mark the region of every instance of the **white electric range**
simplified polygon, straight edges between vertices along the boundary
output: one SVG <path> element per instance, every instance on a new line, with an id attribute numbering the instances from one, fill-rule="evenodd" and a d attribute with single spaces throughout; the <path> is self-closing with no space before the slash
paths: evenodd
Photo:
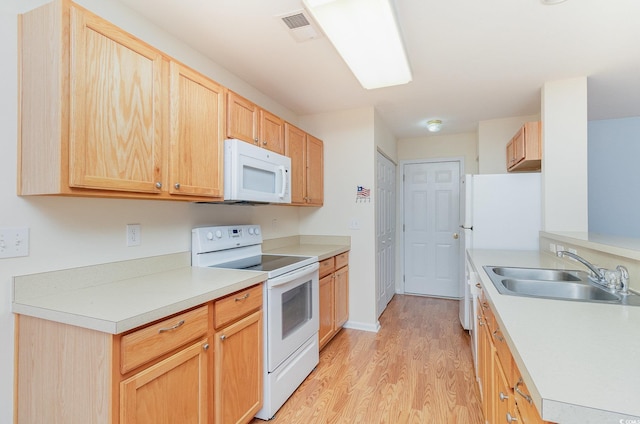
<path id="1" fill-rule="evenodd" d="M 318 331 L 319 327 L 319 286 L 317 257 L 262 254 L 262 233 L 259 225 L 235 225 L 193 228 L 192 233 L 192 266 L 240 269 L 267 272 L 268 278 L 264 285 L 264 380 L 264 405 L 256 416 L 261 419 L 270 419 L 315 367 L 319 361 Z"/>

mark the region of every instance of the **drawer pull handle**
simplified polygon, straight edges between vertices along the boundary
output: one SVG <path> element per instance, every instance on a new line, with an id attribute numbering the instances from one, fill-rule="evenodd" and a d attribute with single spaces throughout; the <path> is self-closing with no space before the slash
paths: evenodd
<path id="1" fill-rule="evenodd" d="M 496 338 L 498 340 L 503 343 L 504 339 L 501 335 L 497 334 L 499 333 L 499 330 L 495 330 L 493 333 L 493 334 Z"/>
<path id="2" fill-rule="evenodd" d="M 484 322 L 480 316 L 477 317 L 479 326 L 484 326 Z"/>
<path id="3" fill-rule="evenodd" d="M 500 392 L 499 395 L 500 400 L 503 401 L 507 400 L 509 397 L 502 392 Z"/>
<path id="4" fill-rule="evenodd" d="M 512 416 L 509 412 L 507 412 L 506 417 L 507 422 L 510 423 L 518 421 L 516 417 Z"/>
<path id="5" fill-rule="evenodd" d="M 523 384 L 523 382 L 522 378 L 520 378 L 514 387 L 514 391 L 523 397 L 528 403 L 532 404 L 533 402 L 531 396 L 523 392 L 519 389 L 519 385 L 522 384 Z"/>
<path id="6" fill-rule="evenodd" d="M 209 345 L 210 344 L 206 343 L 203 345 L 203 350 L 207 351 L 209 349 Z"/>
<path id="7" fill-rule="evenodd" d="M 222 341 L 226 340 L 227 336 L 223 334 L 220 336 L 220 340 L 222 340 Z"/>
<path id="8" fill-rule="evenodd" d="M 165 328 L 160 328 L 158 331 L 158 333 L 162 333 L 172 331 L 177 329 L 183 325 L 185 324 L 185 322 L 184 320 L 180 320 L 178 323 L 171 327 Z"/>
<path id="9" fill-rule="evenodd" d="M 481 287 L 480 283 L 476 283 L 475 285 L 477 288 L 481 288 Z"/>
<path id="10" fill-rule="evenodd" d="M 247 292 L 244 296 L 237 298 L 235 298 L 235 302 L 237 302 L 245 300 L 250 296 L 250 292 Z"/>

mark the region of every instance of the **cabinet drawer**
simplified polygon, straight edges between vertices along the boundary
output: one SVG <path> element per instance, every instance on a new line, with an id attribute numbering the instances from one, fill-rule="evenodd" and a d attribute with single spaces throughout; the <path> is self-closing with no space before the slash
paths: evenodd
<path id="1" fill-rule="evenodd" d="M 349 252 L 345 252 L 336 256 L 335 257 L 335 269 L 338 269 L 348 265 L 349 257 Z"/>
<path id="2" fill-rule="evenodd" d="M 216 301 L 214 305 L 215 327 L 218 328 L 226 324 L 238 319 L 247 314 L 262 307 L 262 284 L 260 284 L 232 294 Z"/>
<path id="3" fill-rule="evenodd" d="M 517 406 L 521 416 L 522 416 L 522 422 L 526 424 L 538 424 L 547 423 L 547 421 L 543 421 L 531 398 L 530 393 L 526 385 L 522 380 L 518 372 L 518 379 L 514 387 L 514 395 Z"/>
<path id="4" fill-rule="evenodd" d="M 321 278 L 330 273 L 334 271 L 335 267 L 335 262 L 334 257 L 330 257 L 332 258 L 329 258 L 319 262 L 319 277 Z"/>
<path id="5" fill-rule="evenodd" d="M 492 336 L 496 350 L 497 355 L 507 380 L 511 388 L 515 383 L 513 365 L 513 359 L 509 348 L 502 332 L 494 318 L 494 322 L 496 323 L 496 328 L 492 332 Z"/>
<path id="6" fill-rule="evenodd" d="M 123 374 L 176 348 L 207 333 L 208 325 L 208 308 L 206 305 L 148 326 L 123 336 L 121 340 L 121 370 Z"/>

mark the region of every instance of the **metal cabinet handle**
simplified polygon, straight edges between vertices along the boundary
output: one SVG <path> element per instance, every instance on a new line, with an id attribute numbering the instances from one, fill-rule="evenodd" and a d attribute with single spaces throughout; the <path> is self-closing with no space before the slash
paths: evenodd
<path id="1" fill-rule="evenodd" d="M 500 392 L 499 395 L 499 397 L 501 401 L 504 401 L 510 398 L 502 392 Z"/>
<path id="2" fill-rule="evenodd" d="M 181 187 L 180 183 L 175 183 L 174 185 L 175 189 L 180 189 L 180 185 Z"/>
<path id="3" fill-rule="evenodd" d="M 161 189 L 162 188 L 162 184 L 161 182 L 157 182 L 156 181 L 155 186 L 157 189 Z"/>
<path id="4" fill-rule="evenodd" d="M 507 422 L 510 423 L 518 421 L 517 418 L 512 416 L 509 412 L 507 412 L 506 417 Z"/>
<path id="5" fill-rule="evenodd" d="M 453 235 L 453 239 L 458 239 L 459 237 L 458 233 L 454 233 Z"/>
<path id="6" fill-rule="evenodd" d="M 203 345 L 203 350 L 207 351 L 209 349 L 209 345 L 210 344 L 206 343 Z"/>
<path id="7" fill-rule="evenodd" d="M 514 391 L 523 397 L 528 403 L 532 404 L 533 402 L 532 397 L 529 395 L 523 392 L 519 389 L 519 385 L 524 383 L 521 377 L 520 377 L 518 381 L 514 387 Z"/>
<path id="8" fill-rule="evenodd" d="M 262 144 L 266 146 L 267 145 L 267 141 L 263 141 Z"/>
<path id="9" fill-rule="evenodd" d="M 235 298 L 235 302 L 237 302 L 245 300 L 250 296 L 250 292 L 247 292 L 244 296 L 237 298 Z"/>
<path id="10" fill-rule="evenodd" d="M 480 283 L 476 283 L 475 285 L 477 288 L 481 288 L 481 287 Z"/>
<path id="11" fill-rule="evenodd" d="M 478 318 L 478 322 L 480 326 L 484 326 L 484 323 L 480 315 L 479 317 L 478 315 L 477 320 Z"/>
<path id="12" fill-rule="evenodd" d="M 227 336 L 223 334 L 220 336 L 220 340 L 222 340 L 222 341 L 226 340 Z"/>
<path id="13" fill-rule="evenodd" d="M 499 330 L 495 330 L 493 333 L 494 336 L 501 342 L 505 341 L 504 340 L 504 338 L 498 334 L 499 332 Z"/>
<path id="14" fill-rule="evenodd" d="M 162 333 L 172 331 L 177 329 L 183 325 L 185 324 L 185 322 L 184 320 L 180 320 L 178 323 L 171 327 L 165 328 L 160 328 L 158 331 L 158 333 Z"/>

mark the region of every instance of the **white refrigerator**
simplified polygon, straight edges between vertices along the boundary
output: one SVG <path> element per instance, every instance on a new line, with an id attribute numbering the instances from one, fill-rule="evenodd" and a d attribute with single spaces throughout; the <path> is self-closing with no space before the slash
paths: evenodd
<path id="1" fill-rule="evenodd" d="M 462 181 L 461 198 L 461 235 L 464 251 L 460 259 L 460 320 L 464 329 L 471 329 L 473 306 L 473 298 L 469 281 L 476 281 L 466 266 L 466 249 L 539 250 L 539 232 L 541 228 L 541 173 L 519 173 L 517 174 L 495 174 L 465 175 Z"/>

